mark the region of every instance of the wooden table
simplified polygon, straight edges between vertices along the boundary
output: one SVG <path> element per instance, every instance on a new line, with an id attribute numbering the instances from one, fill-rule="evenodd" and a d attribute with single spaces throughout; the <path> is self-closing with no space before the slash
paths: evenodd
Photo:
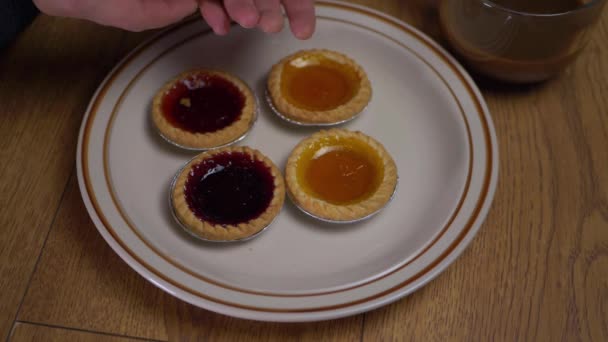
<path id="1" fill-rule="evenodd" d="M 390 340 L 541 341 L 608 341 L 608 9 L 587 49 L 576 64 L 556 79 L 538 86 L 510 87 L 484 82 L 480 84 L 494 118 L 500 146 L 500 178 L 493 208 L 477 237 L 459 260 L 437 279 L 413 295 L 387 307 L 369 313 L 335 321 L 306 324 L 270 324 L 234 319 L 193 307 L 158 289 L 131 270 L 105 243 L 90 220 L 81 199 L 75 175 L 75 154 L 79 125 L 92 94 L 111 67 L 150 33 L 128 33 L 75 20 L 39 17 L 15 44 L 0 54 L 0 282 L 0 338 L 16 341 L 63 340 L 127 341 L 131 339 L 172 340 L 264 339 L 282 341 L 286 339 L 364 341 Z M 401 18 L 439 39 L 435 15 L 427 0 L 357 1 Z"/>

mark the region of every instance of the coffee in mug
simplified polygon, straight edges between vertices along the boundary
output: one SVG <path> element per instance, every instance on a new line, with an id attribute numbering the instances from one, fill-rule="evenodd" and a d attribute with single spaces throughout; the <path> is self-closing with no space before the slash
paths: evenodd
<path id="1" fill-rule="evenodd" d="M 492 77 L 511 82 L 535 82 L 547 79 L 561 71 L 575 60 L 586 44 L 590 30 L 597 20 L 606 0 L 441 0 L 439 4 L 439 17 L 443 34 L 455 51 L 467 64 L 473 70 Z"/>

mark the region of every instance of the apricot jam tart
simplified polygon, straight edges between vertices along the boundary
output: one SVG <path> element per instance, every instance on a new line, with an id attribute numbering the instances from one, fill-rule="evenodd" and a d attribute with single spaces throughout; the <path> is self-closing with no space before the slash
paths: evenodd
<path id="1" fill-rule="evenodd" d="M 171 202 L 176 217 L 183 226 L 195 235 L 205 240 L 216 241 L 227 241 L 244 240 L 258 233 L 270 224 L 280 211 L 284 203 L 285 189 L 283 177 L 273 162 L 258 151 L 247 147 L 226 147 L 202 153 L 187 164 L 176 178 L 172 191 Z"/>
<path id="2" fill-rule="evenodd" d="M 397 169 L 394 160 L 379 142 L 360 132 L 353 132 L 341 129 L 333 129 L 326 131 L 321 131 L 304 140 L 297 145 L 289 157 L 286 169 L 286 178 L 287 188 L 295 204 L 304 211 L 316 217 L 330 221 L 355 221 L 371 216 L 383 208 L 391 199 L 397 184 Z"/>
<path id="3" fill-rule="evenodd" d="M 164 85 L 153 99 L 152 114 L 153 121 L 162 136 L 177 145 L 186 148 L 203 150 L 226 145 L 236 141 L 247 133 L 255 120 L 256 103 L 252 92 L 246 84 L 235 76 L 221 71 L 199 69 L 182 73 Z"/>
<path id="4" fill-rule="evenodd" d="M 344 54 L 327 50 L 306 50 L 287 57 L 273 67 L 268 78 L 268 93 L 272 107 L 282 116 L 288 120 L 303 124 L 315 124 L 324 125 L 340 123 L 349 120 L 364 110 L 371 98 L 372 92 L 371 85 L 363 68 Z"/>

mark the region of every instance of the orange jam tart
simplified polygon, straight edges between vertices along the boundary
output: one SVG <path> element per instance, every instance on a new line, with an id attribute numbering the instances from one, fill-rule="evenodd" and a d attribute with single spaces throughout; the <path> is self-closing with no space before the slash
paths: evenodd
<path id="1" fill-rule="evenodd" d="M 258 233 L 271 223 L 282 207 L 285 195 L 285 188 L 283 178 L 275 164 L 258 151 L 245 147 L 228 147 L 202 153 L 185 166 L 177 177 L 172 190 L 171 202 L 176 216 L 181 224 L 193 234 L 206 240 L 219 241 L 230 241 L 246 239 Z"/>
<path id="2" fill-rule="evenodd" d="M 363 133 L 344 130 L 333 129 L 326 131 L 322 131 L 304 140 L 296 146 L 288 160 L 286 172 L 287 187 L 295 203 L 304 211 L 314 216 L 331 221 L 353 221 L 367 217 L 377 212 L 384 207 L 393 195 L 397 182 L 397 168 L 392 158 L 380 143 Z"/>
<path id="3" fill-rule="evenodd" d="M 343 122 L 354 117 L 366 107 L 371 98 L 371 86 L 364 70 L 350 58 L 342 54 L 327 50 L 310 50 L 297 53 L 284 59 L 273 67 L 268 78 L 268 88 L 270 99 L 274 108 L 283 116 L 290 120 L 305 124 L 330 124 Z"/>
<path id="4" fill-rule="evenodd" d="M 250 89 L 238 78 L 225 72 L 208 70 L 193 70 L 182 74 L 167 83 L 157 94 L 154 99 L 152 109 L 152 116 L 154 123 L 163 137 L 180 146 L 192 149 L 208 149 L 233 143 L 249 131 L 255 118 L 255 99 Z"/>

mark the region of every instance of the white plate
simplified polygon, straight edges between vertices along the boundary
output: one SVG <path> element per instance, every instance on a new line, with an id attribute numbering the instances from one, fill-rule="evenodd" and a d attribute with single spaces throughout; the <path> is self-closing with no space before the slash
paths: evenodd
<path id="1" fill-rule="evenodd" d="M 494 127 L 481 94 L 464 70 L 439 45 L 406 24 L 369 9 L 338 2 L 319 1 L 318 6 L 318 32 L 309 42 L 296 41 L 288 31 L 271 36 L 234 27 L 229 37 L 216 37 L 197 19 L 177 25 L 140 46 L 114 69 L 94 96 L 83 123 L 78 146 L 78 177 L 83 199 L 96 227 L 112 248 L 136 271 L 159 287 L 189 303 L 224 314 L 255 320 L 286 321 L 310 321 L 341 317 L 373 309 L 407 295 L 431 280 L 456 259 L 478 231 L 492 201 L 497 178 L 498 156 Z M 303 48 L 329 48 L 349 54 L 367 70 L 374 90 L 373 100 L 364 114 L 343 127 L 364 132 L 380 140 L 394 157 L 399 167 L 400 184 L 393 202 L 375 218 L 360 224 L 341 226 L 321 223 L 303 215 L 289 203 L 266 233 L 246 243 L 221 245 L 199 242 L 182 231 L 171 218 L 166 194 L 173 174 L 195 153 L 178 149 L 163 141 L 152 127 L 149 113 L 151 99 L 163 83 L 187 68 L 202 67 L 226 69 L 250 83 L 259 99 L 263 99 L 265 77 L 271 66 L 281 58 Z M 241 143 L 261 150 L 283 168 L 291 148 L 315 129 L 293 126 L 278 119 L 263 102 L 258 120 L 252 132 Z"/>

